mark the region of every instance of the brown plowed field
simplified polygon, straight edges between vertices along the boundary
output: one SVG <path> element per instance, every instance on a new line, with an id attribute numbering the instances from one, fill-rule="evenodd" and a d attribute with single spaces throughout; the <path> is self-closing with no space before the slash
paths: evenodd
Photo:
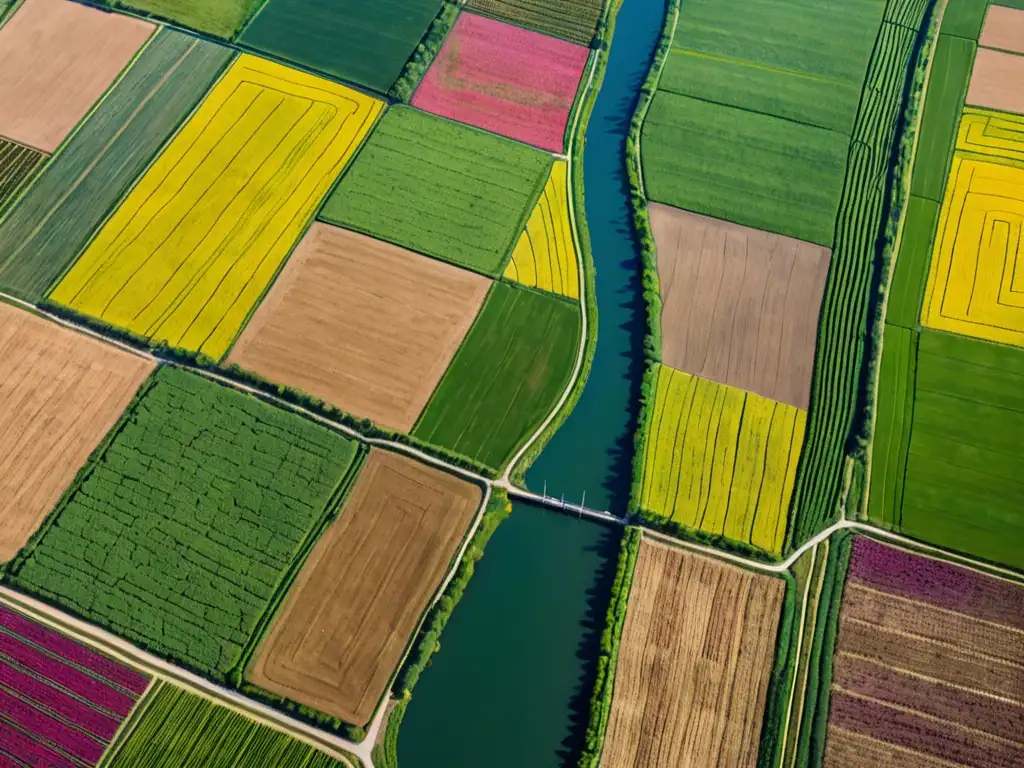
<path id="1" fill-rule="evenodd" d="M 150 362 L 0 302 L 0 494 L 0 562 L 7 562 L 19 551 L 42 522 L 90 455 L 119 417 L 153 367 Z"/>
<path id="2" fill-rule="evenodd" d="M 247 678 L 261 687 L 359 726 L 368 722 L 417 626 L 420 617 L 439 586 L 480 504 L 482 493 L 476 486 L 402 456 L 373 450 L 340 514 L 311 552 L 249 670 Z"/>
<path id="3" fill-rule="evenodd" d="M 831 255 L 828 248 L 654 203 L 648 206 L 657 249 L 662 296 L 663 363 L 674 368 L 805 409 L 808 405 L 821 300 Z"/>
<path id="4" fill-rule="evenodd" d="M 358 416 L 369 418 L 386 427 L 409 432 L 476 317 L 490 285 L 488 278 L 354 232 L 317 222 L 309 230 L 229 355 L 228 360 L 277 382 L 300 389 Z"/>
<path id="5" fill-rule="evenodd" d="M 838 728 L 830 728 L 827 740 L 823 764 L 823 768 L 849 768 L 856 765 L 866 765 L 875 768 L 950 768 L 951 764 L 945 761 L 878 741 L 864 735 Z"/>
<path id="6" fill-rule="evenodd" d="M 773 661 L 777 627 L 785 587 L 782 581 L 644 539 L 639 549 L 614 680 L 614 694 L 601 761 L 603 768 L 673 766 L 730 768 L 756 765 L 764 708 Z"/>
<path id="7" fill-rule="evenodd" d="M 984 27 L 978 43 L 982 46 L 1024 53 L 1024 10 L 991 5 L 988 9 Z"/>
<path id="8" fill-rule="evenodd" d="M 155 25 L 132 17 L 103 12 L 69 0 L 28 0 L 0 30 L 0 136 L 51 153 L 80 121 L 146 41 Z"/>
<path id="9" fill-rule="evenodd" d="M 967 104 L 1012 113 L 1024 114 L 1024 87 L 1020 87 L 1024 80 L 1024 56 L 983 48 L 978 48 L 967 96 Z"/>

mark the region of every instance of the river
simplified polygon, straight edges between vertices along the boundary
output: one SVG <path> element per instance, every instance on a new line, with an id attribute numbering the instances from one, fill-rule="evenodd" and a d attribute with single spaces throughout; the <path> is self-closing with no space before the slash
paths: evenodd
<path id="1" fill-rule="evenodd" d="M 640 277 L 640 254 L 631 219 L 625 157 L 627 134 L 642 83 L 647 75 L 667 11 L 665 0 L 624 0 L 618 13 L 605 76 L 587 130 L 583 159 L 585 210 L 596 271 L 596 296 L 599 315 L 597 345 L 590 374 L 576 408 L 526 474 L 528 488 L 539 493 L 546 487 L 548 494 L 578 503 L 585 490 L 587 507 L 624 515 L 630 490 L 633 447 L 643 370 L 643 340 L 646 324 Z"/>

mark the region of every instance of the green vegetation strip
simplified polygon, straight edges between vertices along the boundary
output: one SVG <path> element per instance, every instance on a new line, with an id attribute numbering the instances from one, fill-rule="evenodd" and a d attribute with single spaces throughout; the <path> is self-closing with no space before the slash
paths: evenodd
<path id="1" fill-rule="evenodd" d="M 935 238 L 940 209 L 939 203 L 929 199 L 911 196 L 908 203 L 905 222 L 898 256 L 889 293 L 885 321 L 889 324 L 911 329 L 917 328 Z"/>
<path id="2" fill-rule="evenodd" d="M 612 703 L 616 664 L 622 632 L 627 613 L 627 606 L 642 532 L 640 528 L 628 527 L 623 536 L 604 626 L 601 637 L 593 691 L 591 695 L 589 720 L 586 732 L 584 750 L 578 761 L 579 768 L 598 768 Z"/>
<path id="3" fill-rule="evenodd" d="M 757 768 L 773 768 L 779 764 L 785 745 L 782 735 L 786 720 L 788 698 L 792 691 L 795 672 L 795 662 L 796 646 L 799 641 L 799 629 L 796 625 L 799 605 L 802 601 L 802 592 L 798 592 L 797 583 L 792 573 L 786 571 L 779 575 L 786 581 L 786 587 L 780 615 L 774 663 L 767 693 L 765 711 L 761 729 Z"/>
<path id="4" fill-rule="evenodd" d="M 121 9 L 130 10 L 159 20 L 163 20 L 219 38 L 230 40 L 240 31 L 250 17 L 263 4 L 264 0 L 107 0 L 106 4 Z"/>
<path id="5" fill-rule="evenodd" d="M 548 414 L 569 382 L 580 341 L 581 314 L 577 304 L 537 291 L 501 282 L 494 283 L 486 302 L 412 432 L 413 436 L 475 459 L 494 469 L 502 468 Z"/>
<path id="6" fill-rule="evenodd" d="M 31 186 L 0 222 L 0 289 L 31 302 L 37 301 L 86 246 L 92 235 L 211 86 L 234 55 L 229 49 L 166 28 L 160 31 L 74 135 L 47 164 Z"/>
<path id="7" fill-rule="evenodd" d="M 515 238 L 519 235 L 545 182 L 552 162 L 551 156 L 533 148 L 399 105 L 388 110 L 357 157 L 323 207 L 319 218 L 494 277 L 500 272 Z"/>
<path id="8" fill-rule="evenodd" d="M 434 20 L 406 63 L 397 79 L 388 89 L 388 95 L 395 100 L 406 103 L 411 99 L 415 90 L 426 73 L 443 44 L 444 40 L 454 24 L 462 8 L 460 0 L 446 0 Z"/>
<path id="9" fill-rule="evenodd" d="M 251 720 L 228 708 L 166 683 L 157 692 L 129 733 L 115 744 L 102 763 L 105 768 L 136 768 L 140 766 L 159 766 L 163 768 L 189 768 L 196 765 L 205 768 L 262 768 L 269 765 L 278 768 L 347 768 L 346 763 L 335 759 L 288 735 Z"/>

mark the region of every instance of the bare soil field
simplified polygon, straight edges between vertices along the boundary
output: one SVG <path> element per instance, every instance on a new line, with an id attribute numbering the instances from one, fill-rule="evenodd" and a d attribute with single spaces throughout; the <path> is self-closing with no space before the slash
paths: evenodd
<path id="1" fill-rule="evenodd" d="M 74 128 L 135 55 L 156 28 L 150 23 L 127 16 L 103 12 L 69 0 L 27 0 L 9 21 L 0 28 L 0 89 L 0 136 L 46 152 L 52 152 Z"/>
<path id="2" fill-rule="evenodd" d="M 61 327 L 4 303 L 0 303 L 0 447 L 0 563 L 10 560 L 27 542 L 92 452 L 114 424 L 154 366 L 148 361 Z"/>
<path id="3" fill-rule="evenodd" d="M 626 766 L 713 766 L 724 768 L 755 766 L 785 582 L 644 539 L 640 546 L 618 658 L 611 711 L 601 761 L 603 768 Z"/>
<path id="4" fill-rule="evenodd" d="M 352 723 L 367 724 L 417 626 L 420 617 L 439 586 L 482 500 L 479 487 L 399 455 L 373 450 L 339 516 L 316 545 L 299 574 L 283 606 L 251 664 L 246 678 L 263 688 Z"/>
<path id="5" fill-rule="evenodd" d="M 831 253 L 824 247 L 651 202 L 649 209 L 656 244 L 663 302 L 662 320 L 663 362 L 673 368 L 756 393 L 777 401 L 806 409 L 808 405 L 820 306 Z"/>
<path id="6" fill-rule="evenodd" d="M 979 44 L 984 47 L 995 48 L 1024 54 L 1024 10 L 1004 7 L 996 5 L 989 5 L 982 33 L 979 39 Z"/>
<path id="7" fill-rule="evenodd" d="M 270 379 L 307 392 L 338 407 L 392 429 L 410 431 L 477 315 L 491 282 L 487 278 L 361 234 L 318 222 L 309 230 L 230 353 L 228 360 Z"/>
<path id="8" fill-rule="evenodd" d="M 1011 113 L 1024 114 L 1024 88 L 1020 87 L 1024 79 L 1024 56 L 983 48 L 978 48 L 966 100 L 968 105 L 987 108 Z"/>

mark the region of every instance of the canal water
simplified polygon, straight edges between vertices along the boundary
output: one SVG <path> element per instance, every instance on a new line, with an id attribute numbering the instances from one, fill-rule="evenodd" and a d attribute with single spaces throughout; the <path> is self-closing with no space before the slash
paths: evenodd
<path id="1" fill-rule="evenodd" d="M 639 90 L 647 74 L 667 14 L 666 0 L 624 0 L 618 13 L 605 76 L 587 130 L 583 161 L 585 208 L 596 272 L 596 295 L 598 310 L 598 341 L 590 375 L 575 409 L 525 476 L 530 489 L 540 493 L 546 485 L 547 493 L 578 504 L 585 490 L 587 507 L 624 515 L 630 488 L 632 455 L 643 368 L 643 345 L 645 314 L 640 277 L 640 254 L 631 219 L 625 150 L 629 124 L 636 107 Z"/>
<path id="2" fill-rule="evenodd" d="M 582 747 L 597 653 L 620 543 L 621 529 L 516 502 L 511 515 L 495 532 L 441 638 L 441 647 L 417 683 L 398 735 L 398 758 L 400 768 L 525 768 L 557 768 L 575 764 Z"/>

